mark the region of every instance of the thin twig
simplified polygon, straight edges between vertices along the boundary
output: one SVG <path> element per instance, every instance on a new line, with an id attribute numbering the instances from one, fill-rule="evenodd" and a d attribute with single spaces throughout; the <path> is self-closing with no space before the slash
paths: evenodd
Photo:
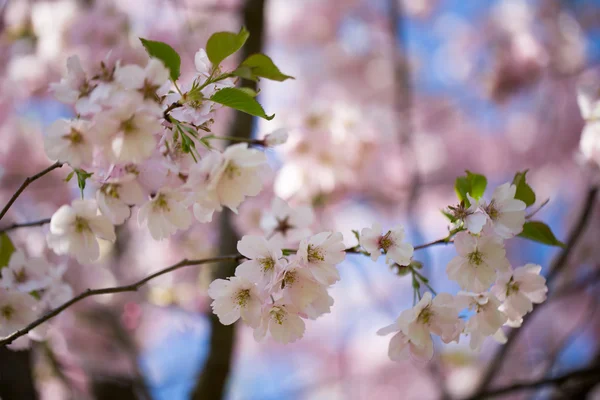
<path id="1" fill-rule="evenodd" d="M 579 240 L 587 225 L 589 217 L 594 207 L 598 191 L 598 187 L 592 187 L 588 191 L 582 211 L 577 221 L 568 238 L 566 246 L 552 264 L 549 272 L 546 278 L 548 287 L 562 270 L 566 267 L 568 259 L 573 249 Z M 486 389 L 494 378 L 498 373 L 504 359 L 510 350 L 514 345 L 519 334 L 532 319 L 533 315 L 543 308 L 541 304 L 534 308 L 529 314 L 524 317 L 522 325 L 519 329 L 513 329 L 508 335 L 506 343 L 500 347 L 491 361 L 476 391 L 477 394 L 484 393 Z"/>
<path id="2" fill-rule="evenodd" d="M 183 267 L 190 266 L 213 263 L 223 261 L 234 261 L 240 259 L 241 255 L 235 254 L 197 260 L 189 260 L 185 259 L 177 263 L 156 272 L 136 282 L 129 285 L 96 289 L 88 289 L 60 306 L 51 310 L 38 319 L 32 322 L 27 326 L 0 340 L 0 347 L 11 343 L 18 338 L 26 334 L 33 329 L 56 316 L 66 309 L 84 299 L 92 296 L 128 292 L 134 292 L 151 280 L 155 278 Z"/>
<path id="3" fill-rule="evenodd" d="M 21 223 L 15 223 L 6 227 L 0 229 L 0 234 L 16 229 L 24 227 L 32 227 L 41 226 L 50 223 L 51 219 L 50 218 L 46 218 L 41 220 L 29 222 Z"/>
<path id="4" fill-rule="evenodd" d="M 587 368 L 577 370 L 554 377 L 528 381 L 517 382 L 501 388 L 481 393 L 468 398 L 467 400 L 489 399 L 490 398 L 508 394 L 517 391 L 539 388 L 540 387 L 550 385 L 561 385 L 571 380 L 596 380 L 600 374 L 600 364 L 596 364 Z"/>
<path id="5" fill-rule="evenodd" d="M 0 220 L 2 219 L 12 205 L 20 195 L 24 191 L 28 185 L 55 169 L 59 168 L 63 166 L 62 162 L 57 161 L 57 162 L 53 164 L 49 167 L 34 175 L 25 179 L 25 180 L 19 188 L 13 195 L 5 206 L 0 213 Z"/>
<path id="6" fill-rule="evenodd" d="M 447 244 L 452 243 L 452 241 L 447 239 L 448 238 L 444 238 L 431 242 L 420 245 L 414 246 L 414 250 L 418 250 L 437 245 L 444 244 L 444 245 Z"/>

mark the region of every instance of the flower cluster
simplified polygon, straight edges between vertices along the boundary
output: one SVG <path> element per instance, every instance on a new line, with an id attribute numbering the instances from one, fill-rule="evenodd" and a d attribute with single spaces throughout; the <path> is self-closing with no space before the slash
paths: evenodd
<path id="1" fill-rule="evenodd" d="M 246 235 L 238 243 L 237 248 L 241 255 L 248 260 L 236 267 L 235 276 L 226 280 L 218 279 L 212 282 L 207 293 L 213 299 L 212 308 L 222 324 L 232 324 L 240 318 L 253 329 L 255 340 L 261 340 L 269 331 L 274 340 L 283 343 L 293 342 L 303 336 L 305 329 L 304 319 L 315 319 L 324 314 L 329 313 L 334 300 L 328 294 L 328 287 L 340 279 L 336 266 L 345 259 L 345 250 L 342 233 L 323 232 L 302 239 L 295 255 L 291 254 L 286 256 L 277 242 L 260 236 Z"/>
<path id="2" fill-rule="evenodd" d="M 71 286 L 63 281 L 62 277 L 66 269 L 66 266 L 53 266 L 42 257 L 29 257 L 20 251 L 16 251 L 11 255 L 8 265 L 0 270 L 0 336 L 8 335 L 30 323 L 38 317 L 43 311 L 60 305 L 71 298 L 73 293 Z M 42 331 L 38 330 L 30 333 L 29 338 L 40 340 Z M 19 347 L 19 341 L 14 344 Z"/>
<path id="3" fill-rule="evenodd" d="M 451 208 L 456 225 L 454 244 L 458 254 L 448 263 L 446 271 L 449 278 L 457 282 L 462 290 L 455 296 L 443 292 L 434 297 L 428 291 L 413 308 L 403 312 L 395 323 L 378 331 L 382 336 L 397 331 L 390 342 L 389 355 L 392 360 L 401 360 L 409 357 L 418 361 L 427 361 L 434 355 L 431 334 L 439 335 L 443 342 L 458 341 L 461 334 L 470 335 L 470 348 L 479 349 L 484 339 L 490 336 L 501 342 L 505 339 L 501 326 L 519 326 L 524 315 L 531 311 L 534 303 L 542 303 L 545 299 L 547 290 L 540 266 L 530 264 L 513 270 L 506 256 L 504 241 L 521 232 L 525 219 L 526 203 L 515 198 L 516 188 L 514 184 L 506 183 L 496 188 L 489 202 L 468 196 L 470 204 L 467 208 L 464 204 Z M 377 258 L 380 249 L 386 250 L 388 239 L 398 236 L 391 231 L 379 238 L 372 236 L 375 229 L 363 229 L 361 236 L 361 245 Z M 470 310 L 471 315 L 466 322 L 458 315 L 464 309 Z M 392 260 L 401 265 L 409 265 L 410 259 L 400 262 L 392 254 Z"/>
<path id="4" fill-rule="evenodd" d="M 217 90 L 235 85 L 233 79 L 222 74 L 218 65 L 212 65 L 202 48 L 195 56 L 196 74 L 183 93 L 169 78 L 169 71 L 160 59 L 150 58 L 146 66 L 101 63 L 98 74 L 86 74 L 76 56 L 68 58 L 67 75 L 58 83 L 51 85 L 57 99 L 75 107 L 77 119 L 57 121 L 49 127 L 45 142 L 46 154 L 53 159 L 69 163 L 80 181 L 90 178 L 96 188 L 95 201 L 75 202 L 70 206 L 65 205 L 53 215 L 48 244 L 58 254 L 70 254 L 82 262 L 95 261 L 99 255 L 96 237 L 115 241 L 113 224 L 122 224 L 130 217 L 133 206 L 139 206 L 137 217 L 139 225 L 147 228 L 154 239 L 161 240 L 190 227 L 193 214 L 200 223 L 210 222 L 214 212 L 226 207 L 235 211 L 247 196 L 256 196 L 263 188 L 259 171 L 266 166 L 266 155 L 243 142 L 230 146 L 222 152 L 213 148 L 198 132 L 209 132 L 215 111 L 221 105 L 208 100 Z M 280 143 L 285 140 L 285 132 L 273 133 L 269 142 Z M 169 91 L 175 85 L 176 91 Z"/>

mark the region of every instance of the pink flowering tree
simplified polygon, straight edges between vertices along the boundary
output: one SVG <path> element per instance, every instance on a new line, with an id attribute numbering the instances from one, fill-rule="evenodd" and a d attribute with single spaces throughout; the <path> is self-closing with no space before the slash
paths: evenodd
<path id="1" fill-rule="evenodd" d="M 38 384 L 45 398 L 153 398 L 152 372 L 139 366 L 138 357 L 154 341 L 170 342 L 159 331 L 186 324 L 163 312 L 167 306 L 208 315 L 210 342 L 202 371 L 187 384 L 186 397 L 220 399 L 237 389 L 231 376 L 236 338 L 239 358 L 252 349 L 246 336 L 265 352 L 317 353 L 324 362 L 317 373 L 345 384 L 353 375 L 329 375 L 327 363 L 336 357 L 369 366 L 359 373 L 406 376 L 399 387 L 372 379 L 365 387 L 383 398 L 398 396 L 413 377 L 419 384 L 406 395 L 418 398 L 486 398 L 549 386 L 570 396 L 584 396 L 594 389 L 599 371 L 598 353 L 582 368 L 559 374 L 551 373 L 563 345 L 540 333 L 551 323 L 551 311 L 532 318 L 555 297 L 555 314 L 568 320 L 569 306 L 560 302 L 574 294 L 576 307 L 594 296 L 598 260 L 591 221 L 598 191 L 600 78 L 589 71 L 570 87 L 573 126 L 583 129 L 575 163 L 573 146 L 549 142 L 547 154 L 528 154 L 527 139 L 478 139 L 477 122 L 446 99 L 434 101 L 413 88 L 420 69 L 409 53 L 406 21 L 424 18 L 435 9 L 434 2 L 391 2 L 384 12 L 361 1 L 316 3 L 310 12 L 328 21 L 303 23 L 306 4 L 253 0 L 229 3 L 181 2 L 164 8 L 167 27 L 177 11 L 187 17 L 176 39 L 159 26 L 132 41 L 127 40 L 138 5 L 79 4 L 70 2 L 13 4 L 5 12 L 7 29 L 28 45 L 30 31 L 39 40 L 35 51 L 22 55 L 16 39 L 0 43 L 20 56 L 8 57 L 3 76 L 8 91 L 3 96 L 0 190 L 0 345 L 7 358 L 40 353 L 52 376 Z M 501 5 L 493 10 L 487 35 L 469 36 L 478 26 L 469 26 L 443 46 L 446 53 L 494 48 L 486 100 L 503 104 L 554 73 L 550 86 L 579 75 L 584 66 L 573 16 L 541 7 L 545 32 L 556 39 L 547 43 L 535 36 L 529 7 Z M 587 187 L 587 195 L 565 240 L 553 232 L 547 211 L 565 187 Z M 337 327 L 325 325 L 336 318 L 364 317 L 369 333 L 359 337 L 369 347 L 358 356 L 348 349 L 331 352 L 326 343 Z M 39 97 L 68 111 L 49 120 L 42 132 L 21 124 L 13 98 L 24 104 Z M 512 351 L 525 328 L 542 338 L 532 349 L 556 349 L 532 374 L 519 374 L 524 356 Z M 480 73 L 467 61 L 448 60 L 447 79 L 467 81 Z M 3 397 L 33 389 L 29 359 L 13 362 L 25 368 Z M 558 250 L 553 261 L 542 263 L 517 247 L 524 241 Z M 216 16 L 202 35 L 195 32 L 204 15 L 234 14 L 239 10 L 243 20 L 222 24 Z M 352 285 L 347 266 L 353 263 L 381 278 L 379 289 L 371 286 L 369 273 Z M 349 14 L 362 9 L 363 36 L 345 30 Z M 300 49 L 316 45 L 320 67 L 307 66 Z M 552 178 L 560 168 L 586 177 L 566 184 Z M 385 316 L 356 312 L 366 304 L 363 297 L 388 311 Z M 265 46 L 267 12 L 272 13 L 275 46 Z M 49 28 L 53 16 L 65 18 L 58 33 Z M 522 116 L 506 130 L 537 122 Z M 432 259 L 430 252 L 444 247 L 443 262 Z M 469 355 L 464 363 L 452 358 L 460 351 Z"/>

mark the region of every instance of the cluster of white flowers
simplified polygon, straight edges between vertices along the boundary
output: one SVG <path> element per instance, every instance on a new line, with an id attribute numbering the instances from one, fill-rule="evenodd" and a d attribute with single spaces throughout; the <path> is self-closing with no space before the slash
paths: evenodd
<path id="1" fill-rule="evenodd" d="M 274 340 L 283 343 L 293 342 L 303 336 L 305 329 L 304 319 L 315 319 L 324 314 L 329 313 L 334 300 L 328 294 L 328 287 L 340 279 L 336 266 L 345 259 L 345 250 L 342 233 L 322 232 L 303 239 L 295 255 L 284 256 L 281 247 L 261 236 L 244 236 L 238 243 L 237 248 L 241 255 L 248 259 L 236 268 L 235 276 L 225 280 L 219 279 L 212 282 L 208 291 L 209 296 L 214 299 L 212 305 L 213 311 L 223 324 L 231 324 L 240 318 L 254 330 L 255 340 L 261 340 L 269 331 Z"/>
<path id="2" fill-rule="evenodd" d="M 470 336 L 470 348 L 479 349 L 484 339 L 490 336 L 501 342 L 506 340 L 501 326 L 520 326 L 523 316 L 532 310 L 533 304 L 545 301 L 547 289 L 544 277 L 540 276 L 541 266 L 530 264 L 512 270 L 506 255 L 504 241 L 520 233 L 524 226 L 526 203 L 515 198 L 516 186 L 508 183 L 496 188 L 489 202 L 479 201 L 469 197 L 470 207 L 461 206 L 452 208 L 462 230 L 453 237 L 457 255 L 448 263 L 446 271 L 449 278 L 457 282 L 462 290 L 455 296 L 443 292 L 434 297 L 427 291 L 414 308 L 404 311 L 394 324 L 379 330 L 381 336 L 397 331 L 390 342 L 389 355 L 392 360 L 402 360 L 408 357 L 421 362 L 430 360 L 434 352 L 431 334 L 436 334 L 446 343 L 459 340 L 461 333 Z M 400 257 L 389 250 L 396 244 L 399 230 L 388 232 L 385 236 L 374 237 L 373 231 L 381 232 L 379 227 L 362 230 L 361 245 L 377 258 L 380 249 L 387 253 L 391 260 L 401 265 L 409 265 L 412 247 L 406 246 Z M 466 321 L 459 317 L 459 312 L 469 309 L 472 315 Z"/>
<path id="3" fill-rule="evenodd" d="M 71 254 L 80 262 L 91 262 L 99 258 L 98 238 L 115 241 L 113 224 L 122 224 L 130 217 L 133 206 L 139 206 L 137 219 L 140 226 L 146 226 L 154 239 L 161 240 L 190 227 L 193 214 L 200 223 L 210 222 L 214 212 L 227 207 L 235 212 L 246 196 L 255 196 L 263 189 L 259 171 L 266 166 L 266 155 L 244 143 L 235 144 L 220 152 L 202 140 L 199 132 L 210 131 L 214 112 L 220 105 L 208 100 L 218 89 L 234 86 L 233 78 L 222 78 L 215 82 L 211 80 L 220 74 L 220 67 L 212 65 L 202 48 L 195 56 L 196 74 L 191 83 L 182 86 L 188 91 L 170 91 L 169 71 L 160 60 L 151 58 L 146 66 L 101 63 L 100 72 L 92 77 L 86 74 L 76 56 L 69 58 L 66 77 L 51 87 L 58 100 L 74 105 L 78 118 L 71 120 L 60 120 L 51 125 L 44 142 L 49 158 L 69 163 L 77 173 L 89 177 L 96 189 L 95 201 L 76 201 L 70 206 L 64 205 L 53 215 L 48 244 L 58 254 Z M 268 135 L 264 142 L 275 146 L 288 138 L 283 130 Z"/>
<path id="4" fill-rule="evenodd" d="M 16 251 L 11 255 L 8 265 L 0 270 L 0 336 L 6 336 L 34 321 L 43 311 L 60 305 L 72 297 L 72 288 L 62 278 L 67 266 L 54 266 L 42 257 L 27 257 L 22 251 Z M 28 338 L 43 339 L 43 329 L 38 329 L 29 333 Z M 23 341 L 13 343 L 17 348 L 23 345 Z"/>
<path id="5" fill-rule="evenodd" d="M 263 236 L 246 235 L 237 243 L 237 248 L 242 257 L 248 259 L 236 267 L 235 276 L 226 280 L 218 279 L 212 282 L 208 291 L 209 296 L 214 299 L 212 306 L 213 311 L 223 324 L 232 324 L 240 318 L 254 330 L 255 340 L 261 340 L 269 331 L 274 340 L 283 343 L 293 342 L 303 336 L 305 328 L 304 319 L 315 319 L 324 314 L 329 313 L 334 300 L 328 295 L 328 288 L 341 278 L 336 266 L 345 259 L 345 250 L 342 233 L 322 232 L 312 236 L 309 227 L 312 223 L 313 217 L 312 209 L 306 206 L 293 208 L 279 198 L 274 198 L 270 211 L 264 213 L 261 219 L 261 226 L 269 239 Z M 286 244 L 297 246 L 297 250 L 283 249 Z"/>

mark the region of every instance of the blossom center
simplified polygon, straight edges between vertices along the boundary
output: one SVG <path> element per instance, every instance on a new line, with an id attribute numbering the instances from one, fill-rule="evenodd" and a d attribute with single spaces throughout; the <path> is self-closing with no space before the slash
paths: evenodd
<path id="1" fill-rule="evenodd" d="M 271 257 L 267 257 L 258 260 L 262 267 L 263 272 L 267 272 L 271 271 L 274 267 L 275 263 L 275 260 Z"/>
<path id="2" fill-rule="evenodd" d="M 483 263 L 483 253 L 478 250 L 476 250 L 473 252 L 468 254 L 468 259 L 470 264 L 477 265 L 477 266 Z"/>
<path id="3" fill-rule="evenodd" d="M 159 88 L 159 86 L 153 84 L 147 80 L 146 81 L 145 79 L 143 87 L 139 90 L 143 95 L 144 99 L 157 99 L 156 92 Z"/>
<path id="4" fill-rule="evenodd" d="M 168 201 L 165 195 L 163 194 L 159 194 L 154 201 L 153 209 L 156 211 L 169 211 L 169 206 Z"/>
<path id="5" fill-rule="evenodd" d="M 486 213 L 487 213 L 490 218 L 490 219 L 495 220 L 499 217 L 500 213 L 498 209 L 497 209 L 494 201 L 492 200 L 485 208 Z"/>
<path id="6" fill-rule="evenodd" d="M 512 277 L 511 279 L 507 285 L 506 291 L 506 295 L 507 297 L 518 292 L 519 292 L 520 286 L 518 282 L 513 281 Z"/>
<path id="7" fill-rule="evenodd" d="M 239 291 L 235 297 L 235 301 L 237 305 L 241 307 L 245 307 L 247 304 L 250 298 L 250 290 L 248 289 L 244 289 Z"/>
<path id="8" fill-rule="evenodd" d="M 379 240 L 379 247 L 385 252 L 387 252 L 389 248 L 393 246 L 395 242 L 391 235 L 391 231 L 388 231 L 385 235 L 381 236 Z"/>
<path id="9" fill-rule="evenodd" d="M 75 218 L 75 222 L 74 227 L 76 232 L 79 233 L 83 233 L 83 232 L 91 230 L 88 221 L 84 218 L 78 216 Z"/>
<path id="10" fill-rule="evenodd" d="M 14 315 L 15 311 L 15 309 L 10 305 L 5 305 L 0 309 L 0 313 L 5 320 L 10 320 L 13 315 Z"/>
<path id="11" fill-rule="evenodd" d="M 120 186 L 119 184 L 105 184 L 100 188 L 101 192 L 107 196 L 115 199 L 119 199 L 120 197 L 118 191 L 118 190 Z"/>
<path id="12" fill-rule="evenodd" d="M 232 179 L 241 175 L 241 168 L 233 162 L 229 160 L 225 168 L 224 173 L 229 179 Z"/>
<path id="13" fill-rule="evenodd" d="M 429 324 L 430 321 L 433 315 L 433 313 L 429 306 L 428 306 L 422 310 L 419 314 L 418 319 L 417 317 L 417 322 L 423 324 Z"/>
<path id="14" fill-rule="evenodd" d="M 17 272 L 18 271 L 13 272 L 14 277 L 16 282 L 21 283 L 23 283 L 27 281 L 28 279 L 28 275 L 25 269 L 25 267 L 23 267 Z"/>
<path id="15" fill-rule="evenodd" d="M 284 310 L 282 308 L 278 307 L 273 307 L 271 311 L 270 312 L 271 317 L 277 324 L 282 325 L 285 320 L 286 314 Z"/>
<path id="16" fill-rule="evenodd" d="M 122 131 L 126 134 L 134 132 L 136 130 L 136 126 L 134 122 L 134 117 L 136 116 L 131 116 L 129 119 L 122 121 L 120 127 Z"/>
<path id="17" fill-rule="evenodd" d="M 283 282 L 283 286 L 292 286 L 297 279 L 297 272 L 295 271 L 290 271 L 285 274 Z"/>
<path id="18" fill-rule="evenodd" d="M 279 232 L 281 233 L 285 236 L 286 235 L 288 230 L 289 230 L 295 227 L 289 223 L 289 216 L 286 216 L 284 219 L 280 220 L 281 219 L 276 219 L 277 221 L 277 225 L 275 229 L 275 232 Z"/>
<path id="19" fill-rule="evenodd" d="M 307 248 L 307 258 L 309 263 L 316 262 L 322 262 L 324 261 L 324 257 L 322 249 L 313 245 L 309 244 Z"/>
<path id="20" fill-rule="evenodd" d="M 63 136 L 63 138 L 71 142 L 71 144 L 76 145 L 80 144 L 84 142 L 84 140 L 83 136 L 81 132 L 73 128 L 72 127 L 69 133 L 69 134 Z"/>

